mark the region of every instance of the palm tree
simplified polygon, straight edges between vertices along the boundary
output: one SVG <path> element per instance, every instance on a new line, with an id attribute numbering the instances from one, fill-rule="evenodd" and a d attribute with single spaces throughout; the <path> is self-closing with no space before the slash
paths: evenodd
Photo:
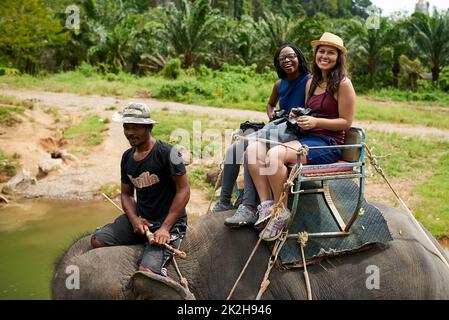
<path id="1" fill-rule="evenodd" d="M 390 31 L 387 19 L 382 18 L 378 29 L 368 29 L 361 25 L 359 29 L 359 34 L 352 38 L 348 43 L 352 48 L 347 57 L 352 60 L 351 66 L 360 74 L 367 74 L 367 85 L 372 88 L 375 84 L 376 74 L 381 70 L 391 67 L 392 55 L 392 50 L 386 41 L 387 37 L 386 36 Z"/>
<path id="2" fill-rule="evenodd" d="M 415 12 L 410 19 L 408 23 L 408 28 L 412 37 L 414 38 L 418 55 L 430 68 L 432 72 L 432 79 L 435 83 L 438 81 L 440 72 L 444 66 L 449 64 L 449 43 L 448 39 L 449 29 L 449 11 L 439 13 L 435 8 L 432 16 L 428 16 L 420 12 Z"/>
<path id="3" fill-rule="evenodd" d="M 265 38 L 267 42 L 267 46 L 270 54 L 274 53 L 277 48 L 286 43 L 292 41 L 291 32 L 294 25 L 293 21 L 284 16 L 280 15 L 275 15 L 271 12 L 265 12 L 262 19 L 259 20 L 256 26 L 261 36 Z"/>
<path id="4" fill-rule="evenodd" d="M 167 13 L 167 22 L 164 34 L 168 43 L 174 51 L 175 55 L 182 59 L 184 67 L 190 67 L 194 65 L 198 58 L 206 55 L 210 42 L 211 37 L 216 31 L 216 21 L 218 17 L 218 10 L 211 10 L 210 0 L 198 0 L 191 3 L 187 0 L 181 0 L 179 4 L 179 8 L 173 5 L 170 8 Z"/>

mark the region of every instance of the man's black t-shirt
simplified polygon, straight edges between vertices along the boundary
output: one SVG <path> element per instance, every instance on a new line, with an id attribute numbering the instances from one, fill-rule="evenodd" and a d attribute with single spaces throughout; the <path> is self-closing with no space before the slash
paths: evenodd
<path id="1" fill-rule="evenodd" d="M 164 142 L 158 140 L 149 154 L 143 159 L 139 161 L 134 160 L 133 156 L 135 149 L 131 148 L 124 152 L 121 161 L 121 182 L 125 184 L 133 184 L 136 190 L 137 198 L 137 211 L 138 215 L 150 221 L 153 225 L 151 231 L 153 232 L 159 228 L 167 215 L 176 193 L 176 188 L 171 176 L 180 176 L 186 174 L 186 169 L 180 154 L 173 146 Z M 185 230 L 187 218 L 185 210 L 174 226 L 180 227 L 182 232 Z"/>

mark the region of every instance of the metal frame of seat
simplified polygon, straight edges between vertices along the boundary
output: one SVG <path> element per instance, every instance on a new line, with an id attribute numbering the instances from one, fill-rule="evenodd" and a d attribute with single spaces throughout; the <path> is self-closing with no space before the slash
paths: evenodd
<path id="1" fill-rule="evenodd" d="M 295 218 L 301 194 L 322 193 L 326 204 L 330 211 L 340 231 L 313 233 L 308 233 L 308 237 L 332 237 L 349 236 L 351 228 L 358 216 L 364 192 L 365 167 L 364 158 L 364 154 L 365 134 L 362 128 L 351 127 L 346 132 L 344 145 L 309 147 L 309 150 L 324 149 L 343 149 L 342 160 L 336 163 L 319 165 L 301 165 L 302 155 L 297 156 L 297 165 L 300 171 L 297 177 L 295 185 L 291 187 L 290 193 L 294 195 L 293 202 L 291 210 L 292 214 L 287 230 L 289 230 Z M 348 222 L 345 222 L 332 200 L 329 188 L 329 181 L 337 179 L 358 179 L 359 183 L 359 191 L 357 197 L 357 204 L 353 213 Z M 306 181 L 321 181 L 321 187 L 314 189 L 301 189 L 301 184 Z M 288 238 L 297 238 L 299 234 L 289 234 Z M 324 169 L 328 172 L 318 172 Z M 310 171 L 315 173 L 306 173 Z"/>

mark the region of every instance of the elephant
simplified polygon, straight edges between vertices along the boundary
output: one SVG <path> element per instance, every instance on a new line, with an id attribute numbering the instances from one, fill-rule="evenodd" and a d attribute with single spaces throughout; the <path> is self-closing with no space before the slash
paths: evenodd
<path id="1" fill-rule="evenodd" d="M 381 211 L 388 224 L 393 240 L 359 252 L 325 259 L 307 267 L 313 299 L 324 299 L 328 300 L 341 299 L 449 299 L 449 269 L 437 254 L 423 234 L 403 211 L 381 203 L 371 203 Z M 148 289 L 156 283 L 150 279 L 147 283 L 141 272 L 136 272 L 138 260 L 143 250 L 143 245 L 108 247 L 92 249 L 89 236 L 85 236 L 73 244 L 60 258 L 56 264 L 51 286 L 53 299 L 168 299 L 181 297 L 171 293 L 163 294 L 159 287 L 156 291 Z M 258 239 L 256 231 L 249 227 L 230 229 L 223 225 L 224 219 L 232 214 L 232 210 L 202 217 L 191 224 L 180 248 L 188 254 L 186 260 L 175 259 L 182 274 L 188 281 L 189 288 L 193 296 L 184 295 L 184 299 L 226 299 Z M 302 268 L 287 269 L 274 266 L 269 278 L 270 284 L 260 299 L 293 300 L 307 300 L 307 292 Z M 234 299 L 255 299 L 272 251 L 262 242 L 248 266 L 231 298 Z M 79 290 L 67 286 L 69 266 L 77 266 L 79 270 Z M 367 285 L 369 266 L 375 266 L 379 272 L 379 285 L 374 288 Z M 173 263 L 169 263 L 168 275 L 175 280 L 180 280 Z M 429 235 L 437 248 L 444 255 L 436 240 Z"/>

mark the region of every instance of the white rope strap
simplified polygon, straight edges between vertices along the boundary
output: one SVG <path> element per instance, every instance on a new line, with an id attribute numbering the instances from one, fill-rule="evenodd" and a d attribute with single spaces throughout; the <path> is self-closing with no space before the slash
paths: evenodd
<path id="1" fill-rule="evenodd" d="M 259 236 L 259 238 L 249 257 L 237 279 L 228 296 L 226 299 L 226 300 L 230 300 L 230 299 L 236 288 L 241 278 L 246 270 L 256 251 L 262 239 Z"/>
<path id="2" fill-rule="evenodd" d="M 279 253 L 282 248 L 288 237 L 288 233 L 287 232 L 283 232 L 279 238 L 276 241 L 272 251 L 272 255 L 270 257 L 268 264 L 267 269 L 264 275 L 264 277 L 261 283 L 259 291 L 256 297 L 256 300 L 260 300 L 262 296 L 268 287 L 270 283 L 268 279 L 271 272 L 271 270 L 277 260 L 278 256 Z"/>
<path id="3" fill-rule="evenodd" d="M 306 286 L 307 292 L 307 296 L 308 300 L 312 300 L 312 294 L 309 276 L 308 274 L 305 256 L 304 249 L 308 240 L 308 233 L 306 232 L 300 232 L 299 234 L 298 232 L 298 237 L 297 241 L 300 245 L 304 269 L 304 275 Z"/>

